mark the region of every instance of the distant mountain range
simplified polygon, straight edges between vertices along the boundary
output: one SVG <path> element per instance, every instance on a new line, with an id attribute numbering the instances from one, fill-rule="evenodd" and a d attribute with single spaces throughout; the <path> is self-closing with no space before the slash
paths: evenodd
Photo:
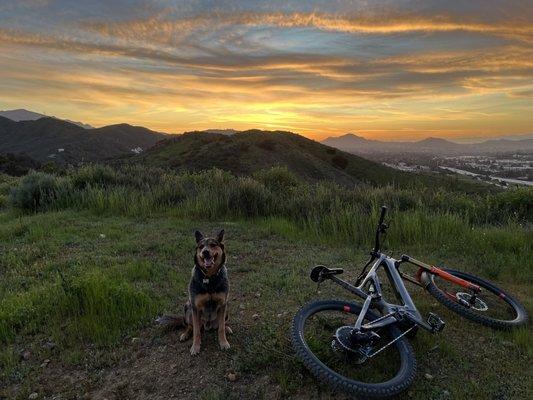
<path id="1" fill-rule="evenodd" d="M 166 135 L 141 127 L 132 126 L 127 124 L 112 125 L 93 129 L 86 129 L 72 123 L 51 117 L 45 117 L 35 120 L 22 120 L 17 122 L 4 117 L 0 117 L 0 153 L 25 154 L 40 162 L 53 161 L 61 163 L 73 163 L 98 161 L 144 151 L 166 137 Z"/>
<path id="2" fill-rule="evenodd" d="M 489 153 L 508 152 L 518 151 L 523 152 L 533 152 L 533 139 L 514 140 L 506 139 L 498 139 L 488 140 L 480 143 L 464 144 L 457 143 L 440 138 L 428 138 L 420 141 L 412 142 L 388 142 L 368 139 L 352 134 L 347 134 L 337 137 L 330 137 L 322 141 L 323 144 L 340 149 L 344 151 L 356 154 L 389 153 L 422 153 L 444 155 L 472 155 Z"/>
<path id="3" fill-rule="evenodd" d="M 12 120 L 17 122 L 22 121 L 32 121 L 37 120 L 41 118 L 57 118 L 55 117 L 49 116 L 24 109 L 16 109 L 10 110 L 0 111 L 0 117 L 4 117 Z M 74 124 L 86 129 L 94 129 L 91 125 L 79 122 L 66 119 L 64 121 Z"/>

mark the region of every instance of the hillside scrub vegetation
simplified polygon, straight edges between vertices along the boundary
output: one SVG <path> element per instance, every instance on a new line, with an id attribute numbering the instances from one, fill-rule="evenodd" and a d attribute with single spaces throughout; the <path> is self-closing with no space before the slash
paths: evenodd
<path id="1" fill-rule="evenodd" d="M 431 246 L 481 260 L 489 260 L 493 274 L 506 265 L 506 272 L 512 271 L 531 280 L 531 270 L 518 267 L 524 262 L 515 257 L 516 253 L 530 254 L 532 241 L 531 224 L 533 220 L 533 189 L 523 188 L 503 191 L 494 195 L 469 195 L 432 188 L 359 185 L 349 189 L 330 182 L 306 183 L 285 169 L 277 167 L 257 172 L 253 176 L 241 177 L 216 169 L 195 173 L 188 172 L 178 173 L 156 168 L 147 169 L 139 166 L 129 166 L 118 168 L 102 165 L 91 165 L 69 171 L 63 177 L 35 172 L 23 178 L 10 192 L 10 204 L 21 212 L 76 210 L 88 210 L 99 215 L 116 215 L 144 217 L 170 212 L 179 218 L 206 220 L 219 219 L 256 220 L 269 230 L 287 235 L 299 236 L 304 235 L 314 241 L 325 243 L 340 242 L 369 247 L 371 243 L 373 226 L 367 222 L 376 220 L 380 205 L 385 204 L 391 208 L 391 232 L 387 242 L 398 249 L 404 246 Z"/>

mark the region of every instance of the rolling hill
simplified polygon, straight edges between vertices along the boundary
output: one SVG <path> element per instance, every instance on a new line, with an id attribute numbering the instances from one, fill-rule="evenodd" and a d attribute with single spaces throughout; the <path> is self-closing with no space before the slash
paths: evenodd
<path id="1" fill-rule="evenodd" d="M 24 109 L 15 109 L 13 110 L 6 110 L 0 111 L 0 117 L 4 117 L 12 120 L 17 122 L 22 121 L 37 120 L 41 118 L 54 118 L 58 119 L 58 118 L 38 113 Z M 86 129 L 94 129 L 91 125 L 76 121 L 72 121 L 67 119 L 62 119 L 65 121 L 79 126 Z"/>
<path id="2" fill-rule="evenodd" d="M 327 146 L 293 133 L 280 131 L 272 131 L 248 130 L 231 135 L 209 132 L 189 132 L 179 136 L 162 141 L 145 152 L 131 158 L 127 162 L 139 162 L 158 167 L 168 167 L 178 170 L 203 170 L 215 167 L 240 175 L 248 175 L 262 169 L 278 166 L 284 166 L 297 175 L 307 181 L 330 180 L 347 186 L 362 182 L 381 184 L 396 182 L 405 182 L 430 178 L 407 174 L 351 154 Z"/>
<path id="3" fill-rule="evenodd" d="M 75 124 L 54 118 L 47 117 L 34 120 L 21 121 L 17 122 L 0 116 L 0 153 L 25 154 L 40 162 L 51 161 L 62 163 L 72 163 L 98 161 L 145 150 L 164 138 L 164 134 L 154 132 L 145 128 L 124 124 L 112 125 L 94 129 L 85 129 Z"/>
<path id="4" fill-rule="evenodd" d="M 387 142 L 367 139 L 353 134 L 347 134 L 342 136 L 326 138 L 322 143 L 354 154 L 391 153 L 420 153 L 444 155 L 466 155 L 518 151 L 522 152 L 527 151 L 533 151 L 533 139 L 514 140 L 506 139 L 498 139 L 488 140 L 480 143 L 464 144 L 457 143 L 440 138 L 427 138 L 423 140 L 414 142 Z"/>

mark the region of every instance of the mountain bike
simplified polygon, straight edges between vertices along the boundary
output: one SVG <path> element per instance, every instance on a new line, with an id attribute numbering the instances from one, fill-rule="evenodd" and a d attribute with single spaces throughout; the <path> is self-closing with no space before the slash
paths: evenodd
<path id="1" fill-rule="evenodd" d="M 381 252 L 381 239 L 389 227 L 384 223 L 387 208 L 383 205 L 375 236 L 375 242 L 368 261 L 353 285 L 338 277 L 344 270 L 340 268 L 328 268 L 320 264 L 311 270 L 311 280 L 318 283 L 330 280 L 362 299 L 362 303 L 339 300 L 326 300 L 314 301 L 302 307 L 293 318 L 292 341 L 297 355 L 315 377 L 350 395 L 368 398 L 382 398 L 398 394 L 411 386 L 416 374 L 416 361 L 414 352 L 407 338 L 413 337 L 419 327 L 433 333 L 442 331 L 446 323 L 436 314 L 430 312 L 427 320 L 422 319 L 403 281 L 407 281 L 423 288 L 438 301 L 456 313 L 475 322 L 497 329 L 510 329 L 526 325 L 528 317 L 525 308 L 508 293 L 492 283 L 473 275 L 455 270 L 436 267 L 417 260 L 407 255 L 402 255 L 398 261 Z M 391 303 L 386 300 L 380 275 L 384 272 L 397 301 Z M 414 278 L 401 270 L 402 264 L 411 264 L 419 268 Z"/>

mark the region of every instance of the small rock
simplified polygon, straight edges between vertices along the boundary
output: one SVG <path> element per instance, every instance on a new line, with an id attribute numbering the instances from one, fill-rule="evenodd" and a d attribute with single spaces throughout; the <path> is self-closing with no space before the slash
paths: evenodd
<path id="1" fill-rule="evenodd" d="M 278 313 L 277 316 L 279 318 L 283 316 L 283 314 L 282 313 Z"/>
<path id="2" fill-rule="evenodd" d="M 243 305 L 242 302 L 239 306 L 240 309 L 243 310 L 245 309 L 244 303 Z"/>
<path id="3" fill-rule="evenodd" d="M 259 314 L 255 313 L 257 314 L 253 314 L 252 317 L 254 319 L 258 319 L 259 318 Z"/>
<path id="4" fill-rule="evenodd" d="M 39 397 L 38 393 L 34 392 L 32 393 L 28 396 L 28 399 L 33 400 L 37 399 Z"/>
<path id="5" fill-rule="evenodd" d="M 260 298 L 261 297 L 261 293 L 257 292 L 255 295 L 256 298 Z"/>
<path id="6" fill-rule="evenodd" d="M 448 397 L 450 394 L 451 393 L 447 390 L 444 390 L 443 393 L 444 396 Z"/>
<path id="7" fill-rule="evenodd" d="M 134 344 L 138 343 L 139 342 L 139 338 L 138 337 L 134 337 L 131 339 L 131 343 Z"/>
<path id="8" fill-rule="evenodd" d="M 428 373 L 425 373 L 424 376 L 427 380 L 431 380 L 435 377 L 434 376 Z"/>
<path id="9" fill-rule="evenodd" d="M 21 354 L 21 358 L 24 360 L 29 360 L 31 356 L 31 352 L 28 350 L 24 350 Z"/>
<path id="10" fill-rule="evenodd" d="M 106 238 L 106 235 L 101 233 L 99 236 L 101 237 L 99 238 Z"/>
<path id="11" fill-rule="evenodd" d="M 52 340 L 48 340 L 42 347 L 50 350 L 54 349 L 56 346 L 56 345 Z"/>
<path id="12" fill-rule="evenodd" d="M 229 373 L 228 373 L 226 377 L 227 377 L 228 381 L 233 382 L 235 382 L 237 380 L 237 376 L 236 373 L 232 372 L 231 372 Z"/>
<path id="13" fill-rule="evenodd" d="M 45 359 L 44 361 L 43 359 L 43 363 L 39 366 L 42 368 L 43 368 L 47 367 L 50 362 L 50 359 Z"/>

